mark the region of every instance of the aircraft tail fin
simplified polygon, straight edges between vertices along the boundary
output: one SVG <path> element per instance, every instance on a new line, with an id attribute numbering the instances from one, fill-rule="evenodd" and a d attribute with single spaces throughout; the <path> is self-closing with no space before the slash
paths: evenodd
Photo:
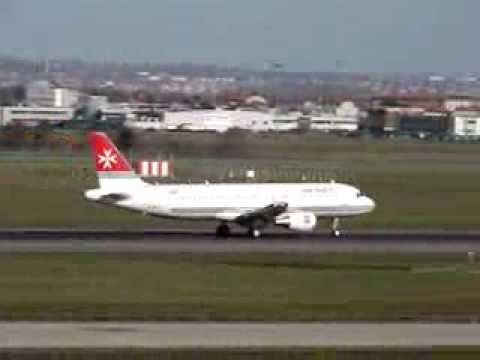
<path id="1" fill-rule="evenodd" d="M 115 186 L 135 186 L 144 184 L 140 177 L 136 174 L 128 160 L 123 155 L 104 132 L 90 132 L 88 135 L 88 140 L 90 144 L 91 151 L 100 188 Z"/>

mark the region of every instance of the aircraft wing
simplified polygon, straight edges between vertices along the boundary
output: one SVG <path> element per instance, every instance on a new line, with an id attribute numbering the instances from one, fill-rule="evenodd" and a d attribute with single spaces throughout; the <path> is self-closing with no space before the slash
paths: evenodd
<path id="1" fill-rule="evenodd" d="M 288 204 L 284 202 L 280 202 L 269 205 L 265 207 L 243 213 L 238 216 L 234 219 L 238 224 L 242 225 L 246 225 L 251 224 L 257 221 L 265 223 L 269 223 L 273 221 L 277 216 L 285 212 L 288 208 Z"/>

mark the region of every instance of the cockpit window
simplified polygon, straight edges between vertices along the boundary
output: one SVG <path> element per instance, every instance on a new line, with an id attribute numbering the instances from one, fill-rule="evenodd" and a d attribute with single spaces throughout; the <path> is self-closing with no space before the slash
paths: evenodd
<path id="1" fill-rule="evenodd" d="M 358 192 L 357 194 L 357 198 L 359 198 L 367 196 L 366 194 L 362 192 Z"/>

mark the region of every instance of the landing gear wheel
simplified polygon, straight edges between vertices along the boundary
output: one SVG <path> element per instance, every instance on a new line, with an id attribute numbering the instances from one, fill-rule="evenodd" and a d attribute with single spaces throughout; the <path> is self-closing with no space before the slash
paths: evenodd
<path id="1" fill-rule="evenodd" d="M 256 239 L 260 237 L 261 235 L 261 231 L 258 229 L 254 228 L 250 228 L 249 231 L 249 236 Z"/>
<path id="2" fill-rule="evenodd" d="M 230 228 L 227 224 L 223 223 L 218 226 L 216 230 L 216 237 L 223 238 L 227 238 L 231 236 L 231 232 Z"/>
<path id="3" fill-rule="evenodd" d="M 331 233 L 333 237 L 337 238 L 341 236 L 341 233 L 339 229 L 340 222 L 339 218 L 332 218 L 331 225 Z"/>

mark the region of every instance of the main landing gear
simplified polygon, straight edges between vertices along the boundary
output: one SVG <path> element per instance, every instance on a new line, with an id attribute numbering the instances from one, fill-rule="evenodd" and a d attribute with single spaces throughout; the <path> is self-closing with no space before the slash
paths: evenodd
<path id="1" fill-rule="evenodd" d="M 232 235 L 230 227 L 227 223 L 221 223 L 216 229 L 216 237 L 219 238 L 228 238 Z M 260 238 L 262 234 L 261 229 L 260 227 L 252 225 L 248 227 L 248 235 L 253 238 L 256 239 Z"/>
<path id="2" fill-rule="evenodd" d="M 340 223 L 340 219 L 338 218 L 332 218 L 331 223 L 331 236 L 337 238 L 341 236 L 341 232 L 339 229 Z"/>
<path id="3" fill-rule="evenodd" d="M 248 235 L 251 237 L 256 239 L 260 237 L 261 236 L 261 232 L 260 229 L 254 227 L 250 227 L 248 231 Z"/>
<path id="4" fill-rule="evenodd" d="M 253 221 L 248 224 L 248 234 L 251 238 L 256 239 L 260 238 L 262 235 L 262 231 L 267 225 L 267 221 L 263 219 L 254 219 Z"/>
<path id="5" fill-rule="evenodd" d="M 227 238 L 231 236 L 231 231 L 229 225 L 226 223 L 222 223 L 217 227 L 216 232 L 216 236 L 220 238 Z"/>

